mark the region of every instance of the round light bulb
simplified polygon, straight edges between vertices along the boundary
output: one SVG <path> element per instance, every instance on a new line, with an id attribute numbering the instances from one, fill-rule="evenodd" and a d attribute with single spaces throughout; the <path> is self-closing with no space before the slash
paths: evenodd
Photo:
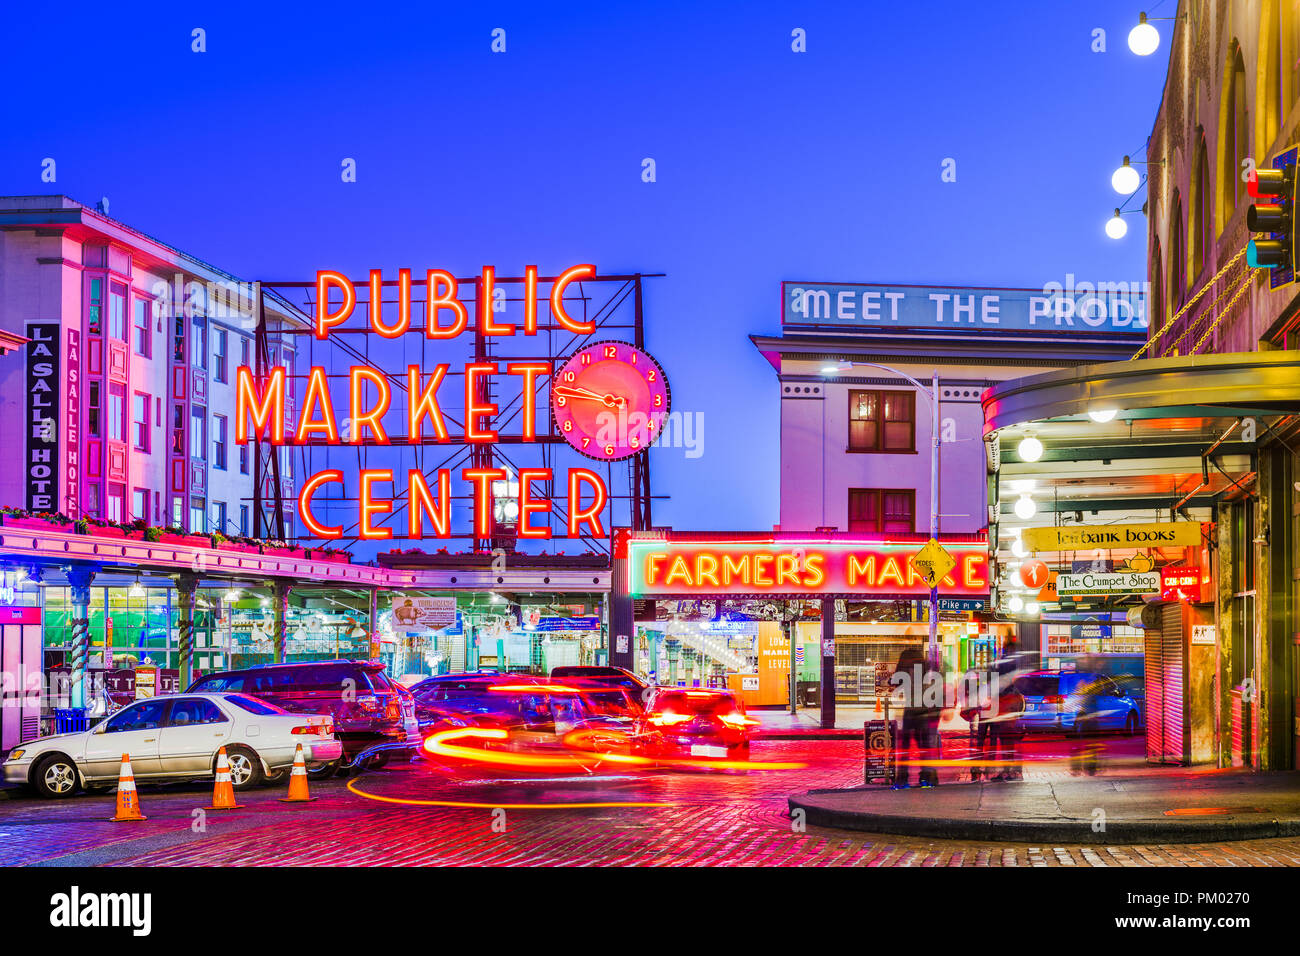
<path id="1" fill-rule="evenodd" d="M 1014 507 L 1015 514 L 1020 518 L 1026 520 L 1032 518 L 1037 512 L 1037 506 L 1033 498 L 1028 495 L 1021 495 L 1017 500 Z"/>
<path id="2" fill-rule="evenodd" d="M 1016 537 L 1011 546 L 1011 551 L 1014 556 L 1020 558 L 1026 557 L 1029 553 L 1020 537 Z"/>
<path id="3" fill-rule="evenodd" d="M 1116 192 L 1122 195 L 1131 195 L 1140 187 L 1140 176 L 1138 172 L 1133 166 L 1126 163 L 1115 170 L 1111 180 L 1112 186 Z"/>
<path id="4" fill-rule="evenodd" d="M 1155 52 L 1159 45 L 1160 39 L 1158 31 L 1149 23 L 1144 20 L 1131 30 L 1128 36 L 1128 44 L 1131 51 L 1135 54 L 1141 56 L 1147 56 Z"/>
<path id="5" fill-rule="evenodd" d="M 1041 458 L 1043 451 L 1043 445 L 1039 440 L 1031 435 L 1025 437 L 1018 443 L 1017 450 L 1017 455 L 1022 461 L 1029 462 L 1033 462 L 1037 461 Z"/>
<path id="6" fill-rule="evenodd" d="M 1117 409 L 1096 409 L 1088 412 L 1089 416 L 1095 423 L 1105 423 L 1114 419 L 1117 413 Z"/>
<path id="7" fill-rule="evenodd" d="M 1024 604 L 1024 609 L 1025 613 L 1031 616 L 1037 616 L 1040 610 L 1040 604 L 1036 601 L 1029 601 Z"/>
<path id="8" fill-rule="evenodd" d="M 1122 238 L 1126 235 L 1128 227 L 1122 216 L 1117 214 L 1108 219 L 1105 225 L 1106 234 L 1111 238 L 1117 240 Z"/>
<path id="9" fill-rule="evenodd" d="M 1012 613 L 1018 613 L 1024 608 L 1024 603 L 1021 597 L 1017 595 L 1012 595 L 1009 600 L 1008 605 L 1009 608 Z"/>

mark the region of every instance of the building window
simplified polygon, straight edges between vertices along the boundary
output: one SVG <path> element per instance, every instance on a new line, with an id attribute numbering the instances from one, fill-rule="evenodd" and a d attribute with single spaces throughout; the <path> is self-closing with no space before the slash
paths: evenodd
<path id="1" fill-rule="evenodd" d="M 200 497 L 192 497 L 190 500 L 190 526 L 189 530 L 192 532 L 203 532 L 208 530 L 207 525 L 206 504 L 204 499 Z"/>
<path id="2" fill-rule="evenodd" d="M 239 526 L 241 535 L 245 536 L 249 536 L 249 507 L 246 505 L 240 505 L 240 517 Z"/>
<path id="3" fill-rule="evenodd" d="M 100 485 L 96 482 L 92 481 L 87 487 L 87 494 L 85 511 L 89 516 L 99 517 L 101 513 L 100 502 Z"/>
<path id="4" fill-rule="evenodd" d="M 227 430 L 228 419 L 225 415 L 213 415 L 213 423 L 214 453 L 213 457 L 214 467 L 221 470 L 227 470 Z"/>
<path id="5" fill-rule="evenodd" d="M 92 380 L 89 384 L 88 427 L 89 434 L 93 437 L 101 437 L 101 419 L 102 397 L 101 383 Z"/>
<path id="6" fill-rule="evenodd" d="M 214 525 L 214 530 L 220 533 L 226 533 L 227 515 L 227 502 L 217 501 L 214 505 L 213 519 Z"/>
<path id="7" fill-rule="evenodd" d="M 1246 194 L 1241 175 L 1244 160 L 1251 155 L 1249 117 L 1246 98 L 1247 93 L 1246 72 L 1238 41 L 1234 38 L 1231 43 L 1229 67 L 1225 82 L 1227 86 L 1221 120 L 1224 132 L 1220 139 L 1220 188 L 1221 200 L 1219 221 L 1221 229 L 1225 227 Z"/>
<path id="8" fill-rule="evenodd" d="M 245 475 L 249 474 L 249 446 L 246 444 L 239 446 L 239 467 L 240 473 Z"/>
<path id="9" fill-rule="evenodd" d="M 1196 157 L 1193 178 L 1191 208 L 1189 227 L 1190 237 L 1192 241 L 1192 257 L 1191 276 L 1194 281 L 1201 273 L 1207 261 L 1212 241 L 1211 205 L 1208 196 L 1208 180 L 1207 155 L 1204 138 L 1202 136 Z"/>
<path id="10" fill-rule="evenodd" d="M 107 521 L 122 523 L 124 520 L 123 510 L 125 494 L 125 487 L 120 484 L 109 484 L 107 500 Z"/>
<path id="11" fill-rule="evenodd" d="M 126 317 L 126 288 L 118 283 L 112 283 L 110 289 L 110 313 L 109 320 L 110 324 L 109 333 L 111 337 L 124 342 L 127 340 Z"/>
<path id="12" fill-rule="evenodd" d="M 204 317 L 197 316 L 192 319 L 191 350 L 192 365 L 197 368 L 207 369 L 206 340 L 206 321 Z"/>
<path id="13" fill-rule="evenodd" d="M 89 295 L 87 317 L 89 332 L 93 334 L 100 334 L 102 330 L 101 325 L 102 299 L 102 278 L 91 278 L 89 284 Z"/>
<path id="14" fill-rule="evenodd" d="M 108 438 L 115 441 L 126 441 L 126 426 L 125 385 L 110 383 L 108 425 L 109 431 Z"/>
<path id="15" fill-rule="evenodd" d="M 149 490 L 138 488 L 133 491 L 132 519 L 138 520 L 148 521 L 149 516 L 148 512 L 149 508 Z"/>
<path id="16" fill-rule="evenodd" d="M 134 302 L 134 311 L 135 353 L 143 357 L 152 358 L 151 301 L 143 298 L 136 298 Z"/>
<path id="17" fill-rule="evenodd" d="M 915 452 L 914 393 L 902 391 L 851 390 L 849 394 L 849 435 L 848 452 Z"/>
<path id="18" fill-rule="evenodd" d="M 240 340 L 241 350 L 241 365 L 251 369 L 251 339 L 241 336 Z"/>
<path id="19" fill-rule="evenodd" d="M 172 497 L 172 513 L 171 517 L 172 527 L 179 528 L 183 528 L 183 500 L 179 497 Z"/>
<path id="20" fill-rule="evenodd" d="M 915 491 L 910 489 L 902 490 L 878 489 L 849 489 L 849 504 L 848 531 L 856 533 L 913 532 L 915 519 Z"/>
<path id="21" fill-rule="evenodd" d="M 1153 244 L 1151 256 L 1150 289 L 1149 302 L 1150 306 L 1149 325 L 1149 333 L 1152 337 L 1164 326 L 1166 317 L 1165 312 L 1164 282 L 1160 243 L 1157 239 Z"/>
<path id="22" fill-rule="evenodd" d="M 203 459 L 206 455 L 206 418 L 204 409 L 198 406 L 192 406 L 191 411 L 190 442 L 190 454 L 192 458 Z"/>
<path id="23" fill-rule="evenodd" d="M 223 329 L 216 329 L 214 345 L 215 350 L 214 377 L 217 382 L 224 383 L 228 381 L 228 332 Z"/>
<path id="24" fill-rule="evenodd" d="M 1170 266 L 1171 270 L 1169 296 L 1171 309 L 1180 308 L 1187 298 L 1187 262 L 1185 236 L 1185 226 L 1181 201 L 1178 191 L 1176 189 L 1172 197 L 1170 226 L 1171 230 L 1170 250 L 1171 258 Z"/>
<path id="25" fill-rule="evenodd" d="M 133 436 L 135 448 L 148 453 L 151 449 L 150 411 L 151 399 L 149 395 L 136 392 L 134 396 L 133 405 Z"/>

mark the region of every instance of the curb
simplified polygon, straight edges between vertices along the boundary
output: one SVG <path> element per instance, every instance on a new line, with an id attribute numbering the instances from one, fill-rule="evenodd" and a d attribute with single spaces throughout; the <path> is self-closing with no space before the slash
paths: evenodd
<path id="1" fill-rule="evenodd" d="M 973 841 L 1096 844 L 1194 843 L 1251 840 L 1300 836 L 1300 819 L 1280 819 L 1210 824 L 1199 821 L 1179 821 L 1147 819 L 1131 821 L 1108 821 L 1104 832 L 1094 832 L 1089 821 L 1037 821 L 942 819 L 893 814 L 883 814 L 834 809 L 789 797 L 788 810 L 804 810 L 806 823 L 825 827 L 890 834 Z"/>
<path id="2" fill-rule="evenodd" d="M 849 730 L 831 730 L 816 730 L 807 732 L 785 731 L 761 732 L 753 735 L 753 740 L 834 740 L 861 739 L 863 734 L 859 731 Z"/>

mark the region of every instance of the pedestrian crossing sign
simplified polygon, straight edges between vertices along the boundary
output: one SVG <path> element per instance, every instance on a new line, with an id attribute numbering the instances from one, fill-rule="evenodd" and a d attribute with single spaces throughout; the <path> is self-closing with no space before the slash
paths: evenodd
<path id="1" fill-rule="evenodd" d="M 920 550 L 911 556 L 910 563 L 921 575 L 926 585 L 931 588 L 937 587 L 939 582 L 956 567 L 956 559 L 932 537 Z"/>

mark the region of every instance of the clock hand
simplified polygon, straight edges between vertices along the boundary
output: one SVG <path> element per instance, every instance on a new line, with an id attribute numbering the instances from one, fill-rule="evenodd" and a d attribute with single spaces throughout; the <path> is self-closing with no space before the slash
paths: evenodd
<path id="1" fill-rule="evenodd" d="M 608 393 L 603 395 L 585 388 L 575 388 L 567 386 L 558 385 L 553 387 L 553 392 L 561 397 L 577 399 L 582 399 L 602 402 L 608 408 L 620 407 L 626 404 L 626 398 Z"/>

